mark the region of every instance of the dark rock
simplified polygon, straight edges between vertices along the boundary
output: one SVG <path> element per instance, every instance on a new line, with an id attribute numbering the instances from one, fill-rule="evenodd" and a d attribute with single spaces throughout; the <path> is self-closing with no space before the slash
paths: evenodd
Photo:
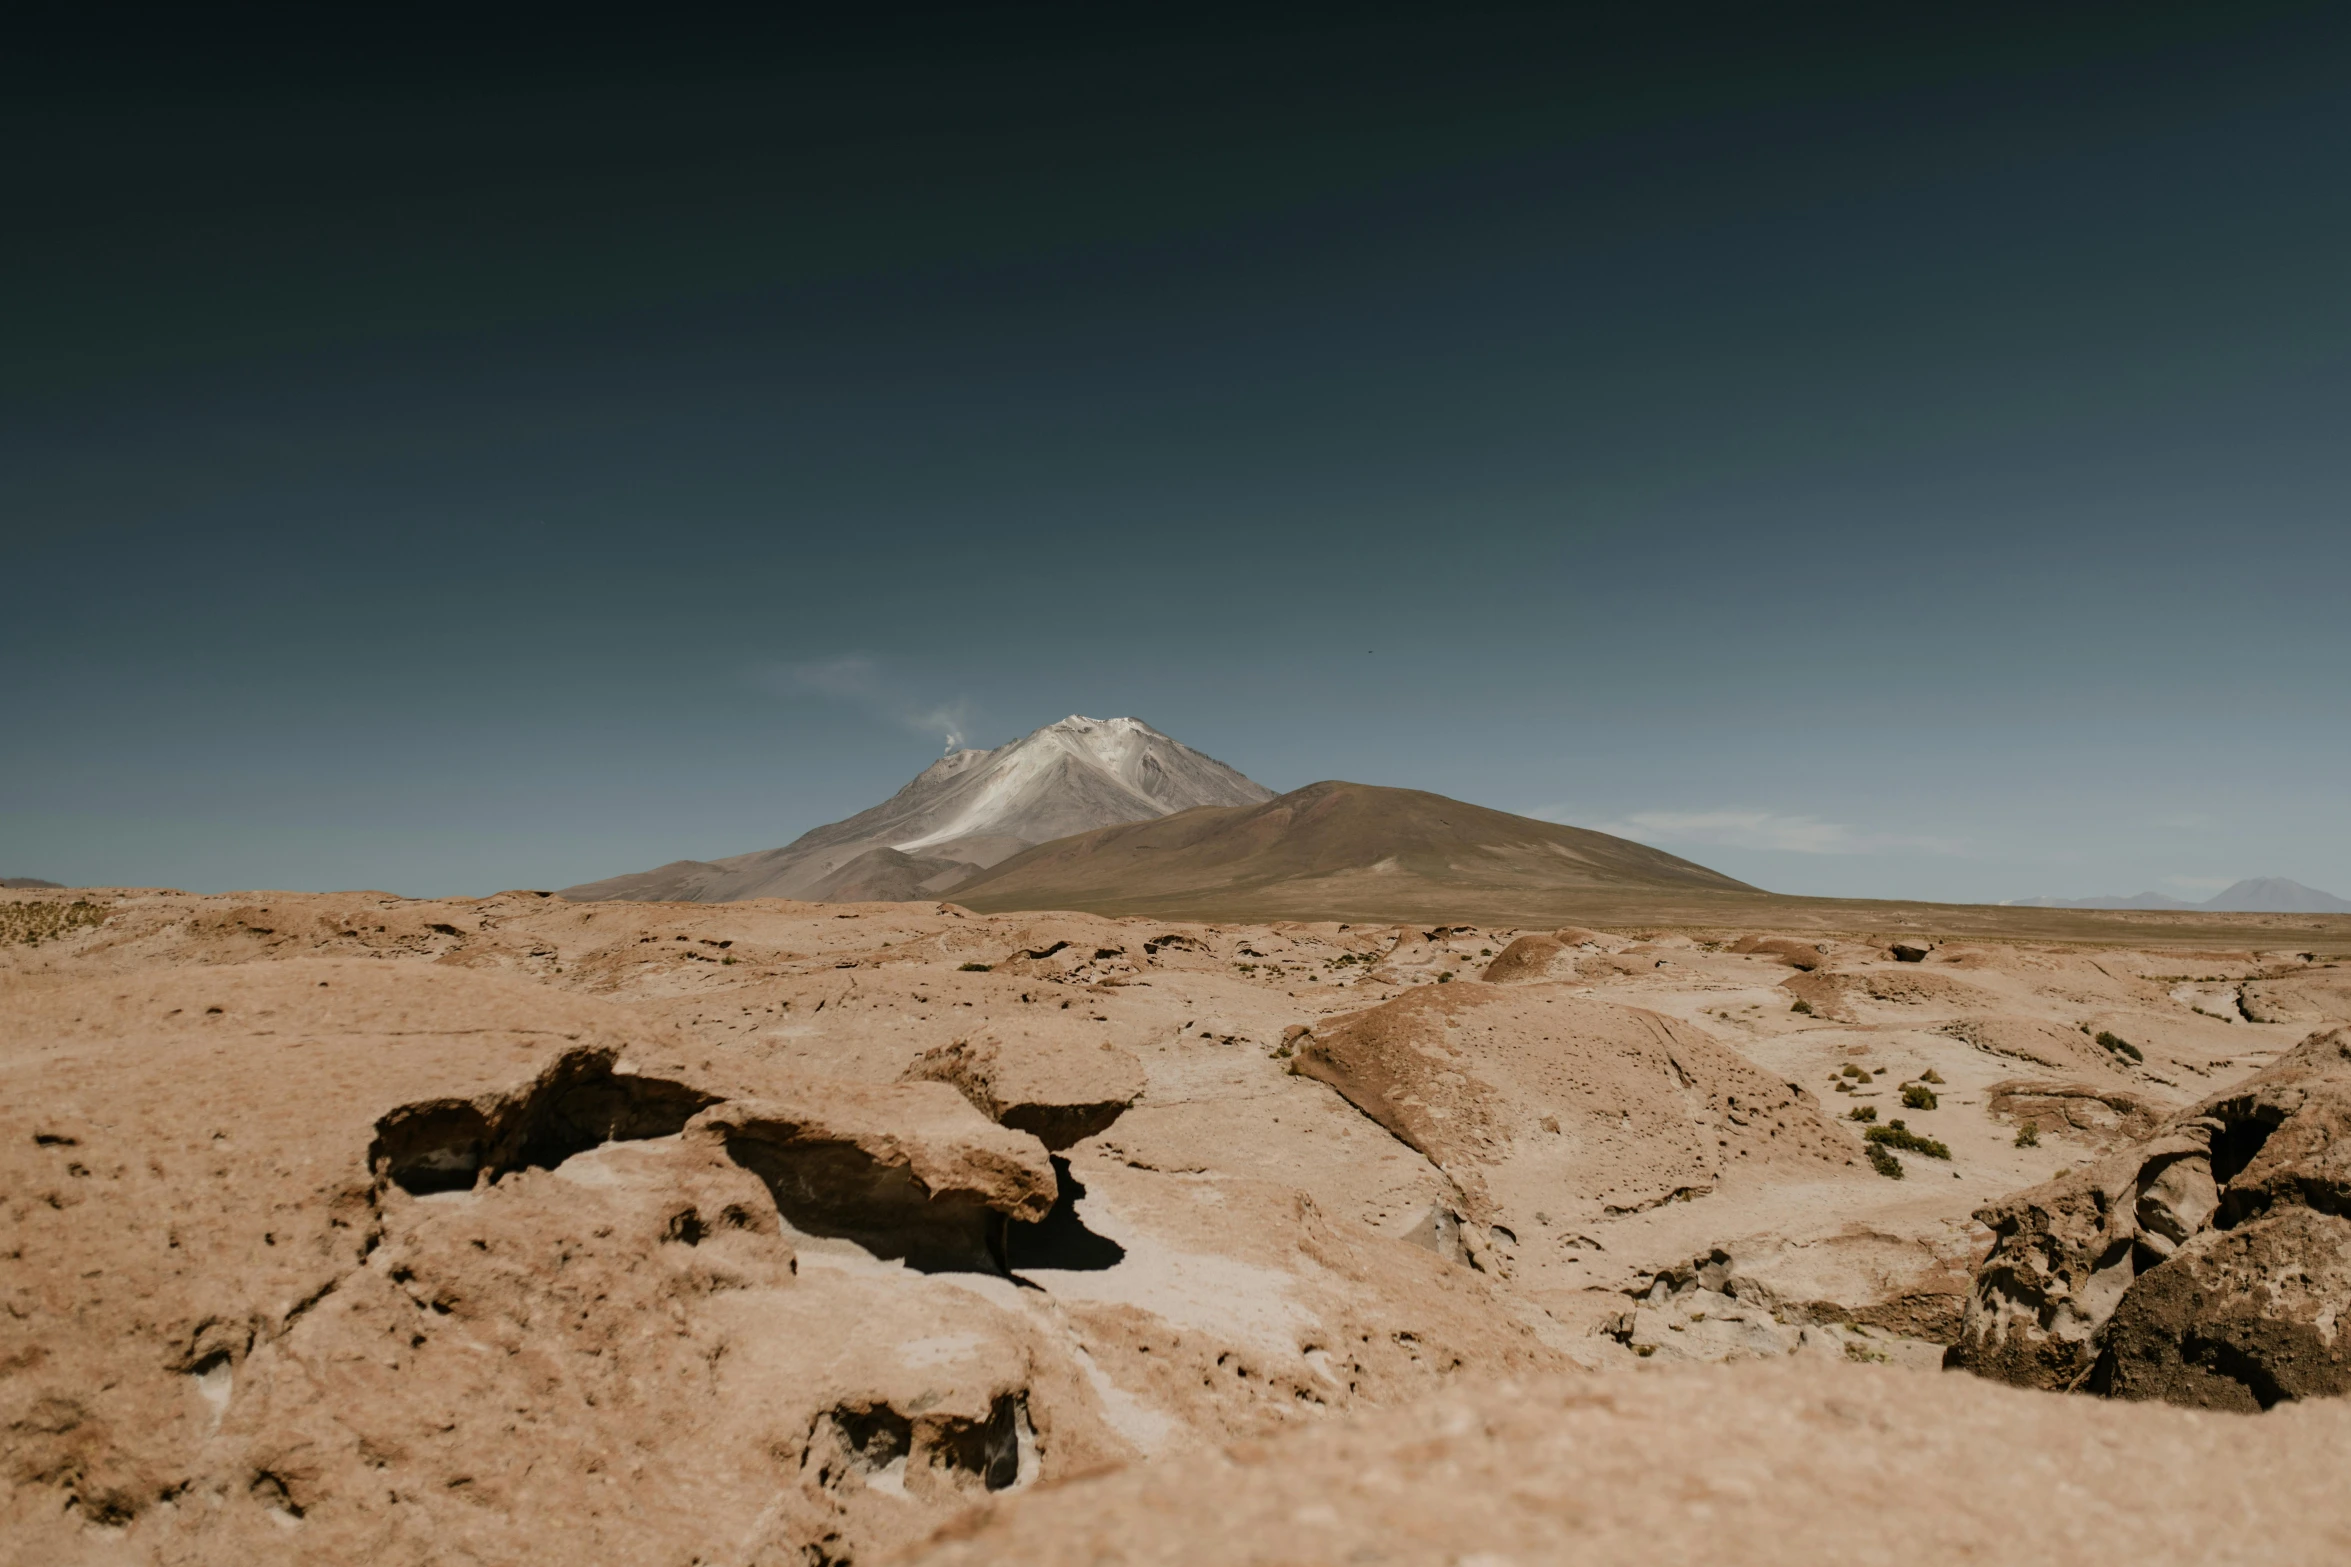
<path id="1" fill-rule="evenodd" d="M 1997 1239 L 1975 1276 L 1961 1332 L 1945 1364 L 2026 1386 L 2094 1391 L 2220 1409 L 2260 1409 L 2285 1399 L 2351 1392 L 2351 1340 L 2338 1337 L 2337 1322 L 2351 1315 L 2351 1028 L 2312 1036 L 2255 1076 L 2169 1119 L 2146 1141 L 1977 1212 Z"/>

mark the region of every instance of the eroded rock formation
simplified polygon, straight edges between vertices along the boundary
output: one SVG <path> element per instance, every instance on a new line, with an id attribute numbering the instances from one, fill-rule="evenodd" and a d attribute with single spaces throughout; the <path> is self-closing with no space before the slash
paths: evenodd
<path id="1" fill-rule="evenodd" d="M 2255 1076 L 2170 1118 L 2148 1140 L 1980 1212 L 1997 1239 L 1976 1280 L 1950 1364 L 2021 1385 L 2094 1391 L 2223 1409 L 2260 1410 L 2281 1400 L 2351 1392 L 2351 1343 L 2338 1324 L 2351 1313 L 2351 1029 L 2317 1034 Z"/>
<path id="2" fill-rule="evenodd" d="M 1102 1469 L 1227 1448 L 1480 1380 L 1747 1358 L 1935 1363 L 1990 1235 L 1969 1212 L 2059 1167 L 2109 1154 L 2195 1097 L 2250 1098 L 2203 1141 L 2210 1191 L 2189 1158 L 2131 1165 L 2134 1274 L 2098 1330 L 2123 1390 L 2203 1378 L 2229 1354 L 2259 1357 L 2284 1402 L 2327 1385 L 2331 1144 L 2288 1137 L 2318 1102 L 2268 1063 L 2310 1030 L 2253 1016 L 2338 1006 L 2336 970 L 2292 954 L 2169 956 L 1943 944 L 1899 966 L 1875 936 L 1125 920 L 915 904 L 584 905 L 527 893 L 457 899 L 26 890 L 0 957 L 0 1560 L 13 1562 L 879 1561 L 980 1505 Z M 1858 1159 L 1859 1133 L 1902 1115 L 1918 1140 L 1899 1183 Z M 2226 1128 L 2276 1112 L 2268 1146 L 2249 1151 Z M 1791 1009 L 1805 985 L 1844 1019 Z M 1777 940 L 1820 959 L 1793 977 Z"/>

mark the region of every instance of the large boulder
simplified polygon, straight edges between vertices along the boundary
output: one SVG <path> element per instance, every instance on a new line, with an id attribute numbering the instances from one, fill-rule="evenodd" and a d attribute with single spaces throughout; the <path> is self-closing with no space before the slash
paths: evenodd
<path id="1" fill-rule="evenodd" d="M 2351 1296 L 2351 1221 L 2297 1206 L 2235 1230 L 2202 1232 L 2126 1292 L 2104 1334 L 2107 1392 L 2194 1406 L 2251 1411 L 2283 1400 L 2351 1393 L 2351 1357 L 2340 1347 L 2338 1320 Z"/>
<path id="2" fill-rule="evenodd" d="M 2028 1387 L 2073 1388 L 2216 1408 L 2258 1410 L 2284 1399 L 2351 1391 L 2351 1344 L 2335 1325 L 2351 1311 L 2351 1057 L 2351 1028 L 2315 1035 L 2256 1075 L 2170 1118 L 2150 1139 L 1979 1211 L 1996 1241 L 1977 1273 L 1951 1365 Z"/>

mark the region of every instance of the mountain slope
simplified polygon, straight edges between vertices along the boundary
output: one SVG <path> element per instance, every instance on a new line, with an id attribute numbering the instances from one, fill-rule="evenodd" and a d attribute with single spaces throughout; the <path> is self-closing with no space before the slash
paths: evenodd
<path id="1" fill-rule="evenodd" d="M 1093 830 L 1022 852 L 952 890 L 953 901 L 981 911 L 1045 908 L 1212 918 L 1461 919 L 1494 921 L 1554 917 L 1664 899 L 1700 903 L 1764 896 L 1757 889 L 1657 849 L 1601 833 L 1521 817 L 1418 791 L 1327 781 L 1251 806 L 1199 809 L 1166 818 Z"/>
<path id="2" fill-rule="evenodd" d="M 2262 877 L 2242 880 L 2204 902 L 2201 907 L 2215 911 L 2305 913 L 2351 912 L 2351 902 L 2283 877 Z"/>
<path id="3" fill-rule="evenodd" d="M 2112 895 L 2083 899 L 2034 898 L 2018 900 L 2011 906 L 2065 909 L 2154 909 L 2177 910 L 2199 909 L 2220 912 L 2303 913 L 2351 912 L 2351 902 L 2286 878 L 2264 877 L 2241 880 L 2203 903 L 2190 903 L 2152 892 L 2126 897 Z"/>
<path id="4" fill-rule="evenodd" d="M 2116 910 L 2145 909 L 2190 909 L 2198 906 L 2154 891 L 2133 895 L 2104 895 L 2083 899 L 2064 899 L 2041 897 L 2013 900 L 2009 906 L 2061 909 L 2093 909 Z"/>
<path id="5" fill-rule="evenodd" d="M 562 889 L 567 899 L 719 902 L 768 896 L 833 901 L 870 898 L 919 899 L 952 885 L 1032 845 L 1100 827 L 1152 818 L 1203 806 L 1245 806 L 1272 798 L 1272 791 L 1131 717 L 1096 720 L 1075 715 L 992 750 L 964 750 L 942 758 L 884 802 L 845 820 L 814 829 L 786 846 L 709 862 L 679 861 L 648 871 Z"/>

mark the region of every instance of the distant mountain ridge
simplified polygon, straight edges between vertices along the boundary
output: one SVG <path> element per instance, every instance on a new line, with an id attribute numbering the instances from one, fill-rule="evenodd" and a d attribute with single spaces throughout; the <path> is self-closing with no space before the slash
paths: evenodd
<path id="1" fill-rule="evenodd" d="M 687 861 L 563 889 L 560 895 L 577 900 L 722 902 L 767 897 L 822 901 L 912 900 L 935 895 L 1034 845 L 1105 826 L 1152 819 L 1204 806 L 1247 806 L 1274 798 L 1271 790 L 1130 716 L 1101 720 L 1074 715 L 993 750 L 962 749 L 937 761 L 883 803 L 841 821 L 814 829 L 785 846 L 709 862 Z"/>
<path id="2" fill-rule="evenodd" d="M 2201 903 L 2193 903 L 2152 892 L 2128 896 L 2114 895 L 2071 900 L 2044 897 L 2013 900 L 2010 906 L 2078 909 L 2144 909 L 2199 910 L 2220 912 L 2309 913 L 2351 913 L 2351 901 L 2280 876 L 2243 879 Z"/>

